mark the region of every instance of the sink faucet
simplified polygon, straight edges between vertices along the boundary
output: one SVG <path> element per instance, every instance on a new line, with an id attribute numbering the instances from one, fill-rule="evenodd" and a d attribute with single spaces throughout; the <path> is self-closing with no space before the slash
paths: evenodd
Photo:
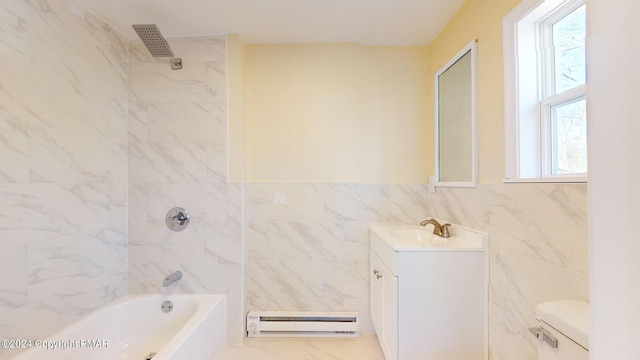
<path id="1" fill-rule="evenodd" d="M 420 222 L 421 227 L 422 226 L 427 226 L 425 225 L 430 224 L 434 225 L 433 235 L 434 234 L 440 236 L 444 238 L 450 238 L 450 235 L 449 228 L 451 225 L 450 223 L 446 223 L 442 225 L 435 220 L 436 219 L 431 218 Z"/>
<path id="2" fill-rule="evenodd" d="M 167 287 L 171 285 L 173 283 L 181 279 L 182 277 L 182 272 L 180 271 L 176 271 L 165 277 L 163 283 L 163 287 Z"/>

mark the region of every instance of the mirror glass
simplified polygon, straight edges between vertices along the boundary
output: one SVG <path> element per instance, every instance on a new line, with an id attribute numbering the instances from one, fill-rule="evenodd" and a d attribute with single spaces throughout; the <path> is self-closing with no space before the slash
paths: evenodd
<path id="1" fill-rule="evenodd" d="M 468 45 L 438 72 L 435 79 L 436 89 L 436 186 L 475 187 L 477 182 L 476 110 L 475 86 L 476 60 L 476 42 L 474 41 Z"/>

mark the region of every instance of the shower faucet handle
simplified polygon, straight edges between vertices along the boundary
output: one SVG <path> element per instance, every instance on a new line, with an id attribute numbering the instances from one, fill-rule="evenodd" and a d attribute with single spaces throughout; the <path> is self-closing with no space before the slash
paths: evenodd
<path id="1" fill-rule="evenodd" d="M 180 222 L 179 223 L 180 225 L 184 225 L 186 221 L 189 221 L 189 215 L 184 212 L 178 212 L 178 214 L 173 217 L 175 221 L 176 220 Z"/>
<path id="2" fill-rule="evenodd" d="M 166 216 L 165 222 L 170 229 L 174 231 L 181 231 L 185 229 L 188 225 L 190 220 L 190 216 L 188 212 L 183 208 L 179 207 L 175 207 L 170 209 Z"/>

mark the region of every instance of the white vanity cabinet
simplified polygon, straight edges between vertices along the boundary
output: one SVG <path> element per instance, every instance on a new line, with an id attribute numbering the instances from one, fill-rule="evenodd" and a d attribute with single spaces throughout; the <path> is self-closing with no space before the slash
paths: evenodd
<path id="1" fill-rule="evenodd" d="M 440 245 L 436 247 L 429 246 L 398 248 L 382 239 L 385 234 L 372 228 L 370 236 L 370 315 L 386 360 L 487 360 L 487 281 L 486 236 L 479 248 L 469 247 L 466 242 L 464 247 L 452 248 Z"/>

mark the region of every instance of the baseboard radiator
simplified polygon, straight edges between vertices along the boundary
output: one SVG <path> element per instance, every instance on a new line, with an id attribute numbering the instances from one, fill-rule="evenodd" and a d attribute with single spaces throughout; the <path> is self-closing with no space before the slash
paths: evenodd
<path id="1" fill-rule="evenodd" d="M 247 316 L 247 331 L 248 337 L 355 337 L 359 336 L 359 312 L 317 312 L 295 311 L 250 311 Z"/>

